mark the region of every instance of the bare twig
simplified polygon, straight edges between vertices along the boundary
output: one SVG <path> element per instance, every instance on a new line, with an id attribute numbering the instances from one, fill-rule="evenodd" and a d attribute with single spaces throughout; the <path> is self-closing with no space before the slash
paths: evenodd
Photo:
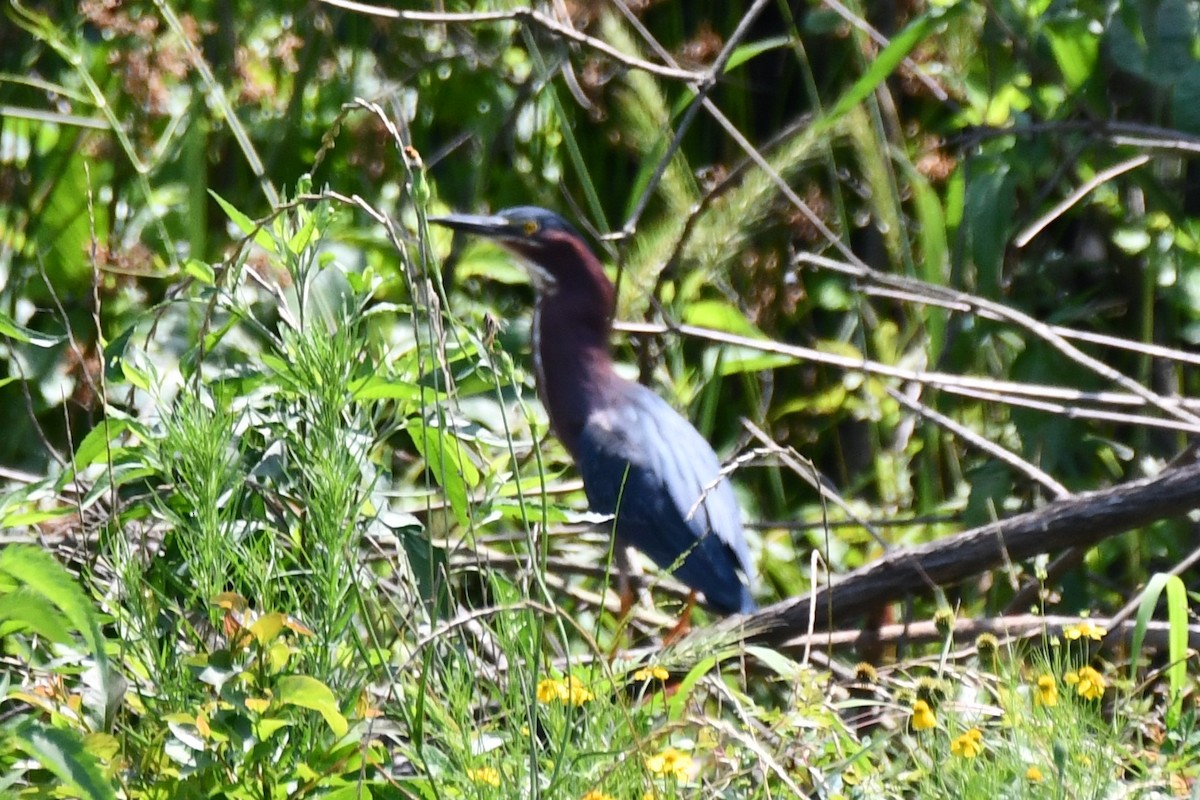
<path id="1" fill-rule="evenodd" d="M 989 399 L 1021 404 L 1005 396 L 1044 398 L 1059 400 L 1123 406 L 1143 406 L 1148 404 L 1141 395 L 1107 392 L 1087 392 L 1075 388 L 1025 383 L 939 372 L 907 369 L 869 360 L 830 353 L 811 348 L 764 339 L 758 339 L 690 325 L 670 326 L 650 323 L 618 322 L 613 325 L 616 330 L 637 334 L 660 335 L 672 331 L 692 338 L 788 356 L 800 360 L 928 385 L 963 394 L 993 392 Z M 1029 406 L 1069 416 L 1092 417 L 1135 424 L 1152 425 L 1190 433 L 1200 433 L 1200 425 L 1151 417 L 1123 415 L 1058 406 Z M 1189 398 L 1159 398 L 1159 405 L 1184 409 L 1200 408 L 1200 401 Z"/>
<path id="2" fill-rule="evenodd" d="M 995 315 L 1003 321 L 1026 330 L 1044 341 L 1067 358 L 1144 400 L 1167 415 L 1191 425 L 1200 424 L 1200 417 L 1167 400 L 1126 375 L 1080 350 L 1045 324 L 1025 313 L 984 298 L 962 292 L 880 272 L 854 259 L 852 263 L 845 263 L 811 254 L 802 253 L 797 256 L 798 261 L 810 263 L 832 271 L 853 276 L 881 286 L 907 288 L 918 286 L 931 295 L 950 299 L 967 305 L 972 312 L 985 312 Z"/>
<path id="3" fill-rule="evenodd" d="M 1065 498 L 1071 494 L 1069 490 L 1051 476 L 1016 454 L 999 445 L 992 442 L 963 425 L 958 423 L 924 404 L 913 400 L 891 387 L 885 387 L 889 396 L 908 409 L 944 428 L 980 450 L 1015 469 L 1046 488 L 1057 498 Z"/>
<path id="4" fill-rule="evenodd" d="M 504 11 L 459 13 L 406 11 L 346 0 L 321 0 L 324 4 L 353 12 L 409 22 L 452 24 L 472 24 L 508 21 L 527 22 L 603 54 L 628 68 L 637 69 L 666 78 L 691 82 L 702 80 L 705 74 L 658 64 L 621 52 L 604 41 L 591 37 L 540 12 L 529 8 L 518 8 Z"/>
<path id="5" fill-rule="evenodd" d="M 1150 161 L 1150 156 L 1142 154 L 1113 166 L 1098 173 L 1019 234 L 1014 241 L 1017 248 L 1025 248 L 1039 233 L 1093 190 L 1104 183 L 1120 175 L 1144 165 Z"/>

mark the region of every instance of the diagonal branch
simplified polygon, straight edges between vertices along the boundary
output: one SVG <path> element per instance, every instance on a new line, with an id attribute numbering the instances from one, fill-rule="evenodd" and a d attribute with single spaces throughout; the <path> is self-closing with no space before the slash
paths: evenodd
<path id="1" fill-rule="evenodd" d="M 953 584 L 1006 563 L 1072 547 L 1088 547 L 1114 535 L 1200 508 L 1200 463 L 1193 463 L 1155 476 L 1053 502 L 1041 508 L 920 546 L 898 550 L 865 567 L 852 572 L 833 585 L 814 593 L 815 619 L 839 626 L 880 606 L 926 590 L 925 575 L 939 585 Z M 751 638 L 776 644 L 806 632 L 810 624 L 810 596 L 783 601 L 751 615 L 731 618 L 729 625 L 745 627 Z"/>

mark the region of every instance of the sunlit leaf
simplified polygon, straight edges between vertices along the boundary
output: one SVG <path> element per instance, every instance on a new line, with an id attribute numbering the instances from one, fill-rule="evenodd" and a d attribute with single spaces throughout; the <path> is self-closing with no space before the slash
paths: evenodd
<path id="1" fill-rule="evenodd" d="M 340 712 L 335 696 L 328 686 L 312 677 L 300 675 L 282 677 L 276 686 L 276 701 L 286 705 L 293 705 L 316 711 L 321 714 L 335 735 L 340 737 L 345 735 L 349 727 L 347 720 Z"/>

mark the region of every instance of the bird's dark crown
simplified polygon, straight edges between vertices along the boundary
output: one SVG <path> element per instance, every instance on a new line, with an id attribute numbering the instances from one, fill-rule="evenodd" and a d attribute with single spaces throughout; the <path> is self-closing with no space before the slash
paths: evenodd
<path id="1" fill-rule="evenodd" d="M 546 209 L 534 206 L 519 206 L 502 210 L 491 215 L 453 214 L 429 218 L 431 222 L 455 229 L 494 239 L 524 249 L 550 243 L 564 235 L 581 242 L 582 238 L 574 227 L 559 215 Z"/>
<path id="2" fill-rule="evenodd" d="M 543 295 L 557 294 L 565 285 L 570 285 L 584 297 L 594 298 L 602 318 L 612 314 L 613 287 L 595 256 L 577 230 L 559 215 L 540 207 L 521 206 L 506 209 L 491 215 L 455 214 L 429 218 L 430 222 L 491 239 L 521 257 L 528 268 L 536 286 Z"/>

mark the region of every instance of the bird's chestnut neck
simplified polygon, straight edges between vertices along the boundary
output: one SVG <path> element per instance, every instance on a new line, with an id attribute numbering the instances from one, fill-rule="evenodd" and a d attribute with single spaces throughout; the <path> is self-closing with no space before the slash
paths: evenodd
<path id="1" fill-rule="evenodd" d="M 564 238 L 538 251 L 536 259 L 525 253 L 535 270 L 538 295 L 534 319 L 534 356 L 539 396 L 547 410 L 556 435 L 574 456 L 580 433 L 590 414 L 608 402 L 624 381 L 614 370 L 609 341 L 615 309 L 615 288 L 596 257 L 581 242 Z"/>

